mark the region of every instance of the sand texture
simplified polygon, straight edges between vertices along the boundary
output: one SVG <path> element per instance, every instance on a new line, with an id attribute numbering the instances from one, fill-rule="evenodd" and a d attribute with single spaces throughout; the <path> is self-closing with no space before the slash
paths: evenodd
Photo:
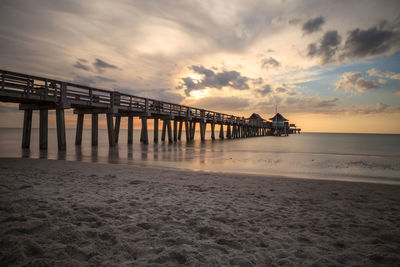
<path id="1" fill-rule="evenodd" d="M 135 167 L 131 166 L 30 159 L 0 159 L 0 266 L 7 266 L 242 266 L 284 266 L 371 265 L 400 266 L 400 186 L 373 184 L 293 179 L 181 171 Z"/>

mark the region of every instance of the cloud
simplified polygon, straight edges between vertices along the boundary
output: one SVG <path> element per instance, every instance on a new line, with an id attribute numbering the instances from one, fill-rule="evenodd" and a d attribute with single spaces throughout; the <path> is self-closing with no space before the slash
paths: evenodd
<path id="1" fill-rule="evenodd" d="M 400 49 L 400 39 L 399 24 L 398 22 L 391 24 L 385 21 L 377 25 L 365 30 L 358 28 L 349 31 L 343 45 L 341 45 L 341 37 L 336 30 L 326 32 L 319 43 L 312 43 L 308 45 L 307 54 L 310 57 L 320 57 L 321 61 L 321 65 L 359 58 L 366 58 L 388 54 L 392 54 Z"/>
<path id="2" fill-rule="evenodd" d="M 246 90 L 250 88 L 248 84 L 249 78 L 241 75 L 238 71 L 227 71 L 215 72 L 202 66 L 194 65 L 188 68 L 192 70 L 197 74 L 199 74 L 202 76 L 199 80 L 189 77 L 185 77 L 181 78 L 181 84 L 176 88 L 180 89 L 185 88 L 185 93 L 188 97 L 191 91 L 203 89 L 208 88 L 212 88 L 221 89 L 224 87 L 230 87 L 239 90 Z"/>
<path id="3" fill-rule="evenodd" d="M 313 43 L 308 46 L 308 56 L 312 58 L 313 57 L 317 56 L 321 58 L 321 64 L 324 65 L 333 62 L 337 51 L 338 51 L 341 40 L 341 37 L 336 30 L 332 31 L 329 31 L 324 34 L 322 38 L 318 44 Z"/>
<path id="4" fill-rule="evenodd" d="M 303 94 L 299 94 L 294 96 L 281 95 L 281 97 L 277 96 L 271 96 L 266 99 L 259 102 L 255 107 L 257 111 L 262 113 L 266 110 L 270 110 L 273 109 L 275 104 L 279 104 L 277 109 L 283 112 L 304 113 L 320 113 L 329 114 L 336 113 L 342 111 L 338 104 L 339 100 L 338 98 L 321 98 L 319 95 L 311 96 Z"/>
<path id="5" fill-rule="evenodd" d="M 270 58 L 266 58 L 262 60 L 262 68 L 268 69 L 271 68 L 276 68 L 281 66 L 280 62 L 273 58 L 274 57 L 268 57 Z"/>
<path id="6" fill-rule="evenodd" d="M 104 69 L 119 69 L 119 67 L 115 65 L 110 64 L 98 58 L 96 58 L 94 63 L 93 64 L 93 65 L 99 73 L 105 72 L 104 71 Z"/>
<path id="7" fill-rule="evenodd" d="M 380 87 L 379 83 L 378 85 L 375 80 L 371 80 L 364 78 L 360 72 L 347 72 L 342 75 L 342 76 L 340 80 L 336 82 L 335 87 L 335 91 L 341 90 L 345 90 L 347 92 L 357 91 L 360 92 L 366 92 L 371 90 L 375 90 L 380 88 Z"/>
<path id="8" fill-rule="evenodd" d="M 102 85 L 105 83 L 111 83 L 116 82 L 116 80 L 101 76 L 97 75 L 85 76 L 75 74 L 75 75 L 72 82 L 75 83 L 85 85 L 95 85 L 103 88 L 106 87 Z"/>
<path id="9" fill-rule="evenodd" d="M 117 91 L 142 97 L 151 98 L 151 99 L 160 100 L 167 102 L 174 103 L 180 103 L 184 98 L 181 94 L 174 92 L 169 89 L 164 88 L 152 89 L 140 89 L 120 88 L 116 88 Z"/>
<path id="10" fill-rule="evenodd" d="M 263 84 L 263 78 L 261 77 L 257 78 L 252 80 L 253 85 L 259 85 Z"/>
<path id="11" fill-rule="evenodd" d="M 98 75 L 94 77 L 98 82 L 116 82 L 116 80 L 101 76 Z"/>
<path id="12" fill-rule="evenodd" d="M 360 58 L 381 55 L 387 52 L 394 52 L 399 50 L 400 38 L 398 27 L 387 25 L 389 23 L 385 22 L 370 28 L 366 30 L 362 30 L 358 28 L 350 31 L 347 37 L 341 56 L 341 58 Z"/>
<path id="13" fill-rule="evenodd" d="M 84 61 L 82 60 L 80 59 L 72 66 L 78 69 L 81 69 L 86 71 L 90 71 L 90 67 L 85 64 L 82 64 L 86 62 L 85 61 L 88 62 L 86 60 Z"/>
<path id="14" fill-rule="evenodd" d="M 369 76 L 381 77 L 396 80 L 400 80 L 400 73 L 388 72 L 383 72 L 374 68 L 367 71 Z"/>
<path id="15" fill-rule="evenodd" d="M 239 97 L 222 97 L 216 96 L 214 97 L 205 97 L 195 101 L 190 102 L 190 105 L 200 108 L 217 111 L 235 111 L 242 110 L 246 109 L 250 107 L 250 101 L 247 99 Z"/>
<path id="16" fill-rule="evenodd" d="M 355 115 L 359 114 L 364 115 L 372 114 L 389 113 L 399 112 L 400 111 L 400 107 L 394 107 L 390 105 L 382 103 L 383 102 L 377 102 L 376 106 L 370 107 L 372 106 L 367 106 L 353 105 L 345 109 L 345 112 L 349 114 Z"/>
<path id="17" fill-rule="evenodd" d="M 325 18 L 321 16 L 314 18 L 307 21 L 303 24 L 302 29 L 304 34 L 310 34 L 317 31 L 321 30 L 322 26 L 325 22 Z"/>
<path id="18" fill-rule="evenodd" d="M 265 96 L 271 93 L 272 91 L 271 87 L 269 87 L 271 86 L 267 84 L 265 85 L 264 85 L 262 89 L 259 89 L 255 91 L 261 96 Z"/>
<path id="19" fill-rule="evenodd" d="M 286 88 L 280 87 L 278 87 L 274 90 L 278 93 L 286 93 L 288 90 Z"/>

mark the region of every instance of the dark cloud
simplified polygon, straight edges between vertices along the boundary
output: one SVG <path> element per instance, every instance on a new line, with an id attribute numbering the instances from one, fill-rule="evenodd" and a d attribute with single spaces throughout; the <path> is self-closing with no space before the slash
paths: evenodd
<path id="1" fill-rule="evenodd" d="M 95 79 L 100 82 L 116 82 L 116 80 L 108 78 L 101 76 L 97 76 L 99 75 L 95 76 Z"/>
<path id="2" fill-rule="evenodd" d="M 316 102 L 314 106 L 319 108 L 330 107 L 336 107 L 337 105 L 338 100 L 339 102 L 339 98 L 333 98 L 329 99 L 321 99 L 320 101 Z"/>
<path id="3" fill-rule="evenodd" d="M 342 53 L 341 58 L 358 58 L 374 56 L 383 54 L 389 51 L 396 51 L 400 49 L 400 35 L 397 27 L 391 26 L 385 22 L 378 25 L 370 28 L 366 30 L 362 30 L 358 28 L 354 30 L 350 31 L 345 42 L 344 48 Z"/>
<path id="4" fill-rule="evenodd" d="M 291 25 L 295 25 L 300 23 L 302 20 L 299 18 L 291 18 L 293 19 L 289 19 L 288 23 Z"/>
<path id="5" fill-rule="evenodd" d="M 356 58 L 365 58 L 393 53 L 400 50 L 400 37 L 399 24 L 398 22 L 390 24 L 385 21 L 364 31 L 359 28 L 349 31 L 344 44 L 340 48 L 341 38 L 337 31 L 330 31 L 326 32 L 318 44 L 316 43 L 309 44 L 307 51 L 307 55 L 310 57 L 320 57 L 322 65 L 339 61 L 350 60 Z"/>
<path id="6" fill-rule="evenodd" d="M 263 83 L 263 79 L 264 78 L 260 77 L 256 79 L 253 79 L 252 83 L 254 84 L 252 85 L 261 85 Z"/>
<path id="7" fill-rule="evenodd" d="M 286 88 L 280 87 L 278 87 L 274 90 L 278 93 L 284 93 L 288 91 Z"/>
<path id="8" fill-rule="evenodd" d="M 334 61 L 334 57 L 339 48 L 339 46 L 341 42 L 341 37 L 338 33 L 337 31 L 327 31 L 323 36 L 318 45 L 316 44 L 310 44 L 308 48 L 308 55 L 309 57 L 313 57 L 317 56 L 321 58 L 321 64 L 326 64 L 331 62 Z"/>
<path id="9" fill-rule="evenodd" d="M 291 96 L 284 98 L 279 105 L 279 109 L 288 112 L 294 112 L 319 113 L 323 113 L 328 114 L 340 112 L 343 110 L 338 106 L 339 98 L 322 98 L 318 96 L 299 95 L 297 96 Z M 272 103 L 272 100 L 269 102 Z"/>
<path id="10" fill-rule="evenodd" d="M 97 71 L 101 73 L 105 70 L 103 69 L 119 69 L 119 67 L 115 65 L 110 64 L 98 58 L 96 58 L 95 62 L 93 64 Z"/>
<path id="11" fill-rule="evenodd" d="M 101 76 L 98 75 L 90 76 L 75 75 L 72 82 L 75 83 L 85 85 L 95 85 L 100 87 L 104 87 L 106 86 L 101 86 L 103 82 L 104 83 L 109 83 L 116 82 L 116 80 Z"/>
<path id="12" fill-rule="evenodd" d="M 241 110 L 246 109 L 250 107 L 250 103 L 248 99 L 243 98 L 239 97 L 205 97 L 198 100 L 190 104 L 199 108 L 203 108 L 216 111 L 226 111 Z"/>
<path id="13" fill-rule="evenodd" d="M 374 80 L 372 80 L 364 78 L 360 72 L 348 72 L 343 74 L 341 78 L 336 84 L 335 90 L 343 90 L 347 92 L 357 91 L 360 92 L 367 92 L 367 91 L 379 89 L 381 86 Z"/>
<path id="14" fill-rule="evenodd" d="M 81 64 L 81 60 L 78 60 L 73 66 L 73 67 L 87 71 L 90 71 L 90 67 L 82 63 Z"/>
<path id="15" fill-rule="evenodd" d="M 257 93 L 262 96 L 265 96 L 271 93 L 272 89 L 271 89 L 270 85 L 266 84 L 267 85 L 264 85 L 262 89 L 260 89 L 256 90 Z"/>
<path id="16" fill-rule="evenodd" d="M 263 59 L 261 63 L 262 67 L 266 69 L 271 68 L 276 68 L 281 66 L 280 62 L 273 58 L 274 57 L 271 57 Z"/>
<path id="17" fill-rule="evenodd" d="M 122 88 L 118 88 L 117 86 L 116 91 L 117 91 L 142 97 L 151 98 L 151 99 L 160 100 L 167 102 L 176 103 L 180 103 L 184 98 L 181 94 L 174 92 L 169 89 L 164 88 L 154 89 L 140 89 Z"/>
<path id="18" fill-rule="evenodd" d="M 207 88 L 212 88 L 221 89 L 224 87 L 230 87 L 239 90 L 246 90 L 250 88 L 248 84 L 249 78 L 242 76 L 239 72 L 235 71 L 227 71 L 215 72 L 202 66 L 196 66 L 194 65 L 190 67 L 195 73 L 202 75 L 202 78 L 199 80 L 195 80 L 190 77 L 185 77 L 181 78 L 181 83 L 178 87 L 178 89 L 185 88 L 185 93 L 188 97 L 192 90 L 198 90 Z"/>
<path id="19" fill-rule="evenodd" d="M 377 104 L 373 107 L 369 106 L 365 106 L 353 105 L 347 108 L 346 111 L 349 114 L 359 114 L 366 115 L 370 114 L 389 113 L 398 112 L 400 111 L 400 107 L 398 105 L 397 107 L 386 104 L 381 102 L 377 102 Z"/>
<path id="20" fill-rule="evenodd" d="M 310 34 L 317 31 L 321 30 L 322 26 L 325 22 L 325 18 L 321 16 L 314 18 L 307 21 L 303 24 L 302 29 L 304 34 Z"/>

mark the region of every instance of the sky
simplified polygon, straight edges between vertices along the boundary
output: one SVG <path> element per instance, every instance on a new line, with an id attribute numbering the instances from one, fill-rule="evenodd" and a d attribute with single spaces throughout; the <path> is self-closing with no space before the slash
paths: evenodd
<path id="1" fill-rule="evenodd" d="M 400 1 L 302 0 L 195 1 L 145 0 L 141 1 L 125 0 L 65 0 L 61 1 L 43 0 L 0 0 L 0 69 L 48 77 L 197 107 L 247 117 L 254 112 L 267 119 L 273 116 L 275 108 L 292 122 L 308 132 L 400 133 Z M 15 104 L 0 103 L 0 127 L 21 127 L 23 115 Z M 68 112 L 67 125 L 73 128 L 76 118 Z"/>

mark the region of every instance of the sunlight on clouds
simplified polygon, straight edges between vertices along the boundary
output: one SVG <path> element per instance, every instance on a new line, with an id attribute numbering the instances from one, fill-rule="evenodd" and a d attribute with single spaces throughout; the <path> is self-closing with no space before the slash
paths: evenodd
<path id="1" fill-rule="evenodd" d="M 209 95 L 210 91 L 210 89 L 204 89 L 202 90 L 191 91 L 190 93 L 190 95 L 189 99 L 191 100 L 195 100 L 203 98 Z"/>
<path id="2" fill-rule="evenodd" d="M 201 81 L 202 77 L 202 75 L 198 74 L 192 74 L 194 73 L 186 75 L 191 78 L 194 83 L 199 83 Z"/>
<path id="3" fill-rule="evenodd" d="M 179 29 L 179 27 L 171 22 L 165 21 L 156 23 L 141 25 L 139 32 L 143 38 L 143 39 L 133 45 L 134 48 L 137 52 L 145 54 L 163 54 L 171 56 L 171 55 L 176 54 L 182 51 L 192 50 L 196 50 L 197 44 L 202 42 L 196 42 L 196 46 L 192 44 L 195 42 L 192 38 Z"/>

